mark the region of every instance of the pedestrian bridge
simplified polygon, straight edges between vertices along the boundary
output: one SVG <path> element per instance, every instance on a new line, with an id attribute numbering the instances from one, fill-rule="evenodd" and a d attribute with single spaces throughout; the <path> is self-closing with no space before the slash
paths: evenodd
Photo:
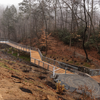
<path id="1" fill-rule="evenodd" d="M 83 73 L 85 73 L 91 76 L 95 76 L 100 75 L 100 69 L 95 69 L 83 68 L 76 66 L 72 65 L 57 61 L 58 60 L 54 60 L 50 58 L 48 58 L 42 55 L 41 51 L 37 48 L 33 47 L 31 47 L 17 43 L 7 39 L 0 39 L 0 43 L 9 45 L 10 46 L 17 49 L 22 51 L 29 52 L 30 54 L 30 62 L 37 65 L 42 67 L 48 70 L 53 72 L 53 76 L 58 73 L 59 74 L 65 74 L 67 73 L 74 74 L 66 69 L 70 68 L 73 69 L 74 72 L 77 73 L 79 71 Z M 83 70 L 80 70 L 81 69 Z"/>
<path id="2" fill-rule="evenodd" d="M 54 65 L 55 61 L 54 63 L 53 60 L 52 61 L 53 63 L 49 63 L 42 60 L 43 58 L 43 56 L 41 52 L 38 48 L 30 47 L 23 45 L 17 43 L 9 40 L 2 39 L 1 41 L 0 39 L 0 43 L 9 45 L 10 46 L 17 49 L 23 51 L 31 53 L 30 54 L 30 62 L 37 65 L 42 67 L 48 70 L 53 72 L 53 77 L 56 73 L 63 74 L 65 73 L 65 69 L 59 68 L 58 66 Z M 66 71 L 70 73 L 72 72 Z"/>

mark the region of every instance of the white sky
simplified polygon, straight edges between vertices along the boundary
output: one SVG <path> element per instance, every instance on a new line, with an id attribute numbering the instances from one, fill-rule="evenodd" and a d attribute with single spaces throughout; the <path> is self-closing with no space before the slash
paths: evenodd
<path id="1" fill-rule="evenodd" d="M 0 0 L 0 4 L 3 5 L 10 5 L 14 4 L 15 5 L 19 5 L 17 4 L 23 1 L 24 0 Z"/>

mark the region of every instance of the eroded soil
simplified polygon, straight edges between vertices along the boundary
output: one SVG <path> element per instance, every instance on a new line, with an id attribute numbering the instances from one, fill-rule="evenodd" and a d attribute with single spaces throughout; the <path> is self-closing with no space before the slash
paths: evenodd
<path id="1" fill-rule="evenodd" d="M 71 93 L 67 91 L 63 93 L 65 94 L 63 95 L 61 95 L 57 94 L 56 88 L 52 88 L 55 87 L 56 87 L 56 83 L 54 82 L 52 78 L 50 78 L 50 77 L 52 73 L 42 68 L 33 66 L 29 64 L 23 63 L 25 62 L 20 62 L 16 59 L 12 58 L 13 57 L 6 55 L 8 54 L 2 54 L 4 53 L 0 52 L 0 100 L 74 100 L 72 96 L 71 98 Z M 49 84 L 47 84 L 48 82 L 53 84 L 53 86 L 52 86 Z M 29 71 L 24 71 L 27 70 Z"/>

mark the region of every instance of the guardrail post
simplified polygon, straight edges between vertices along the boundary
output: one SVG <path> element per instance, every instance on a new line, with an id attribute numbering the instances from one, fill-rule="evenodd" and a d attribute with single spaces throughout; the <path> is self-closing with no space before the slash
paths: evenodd
<path id="1" fill-rule="evenodd" d="M 49 64 L 49 59 L 47 57 L 47 61 Z"/>
<path id="2" fill-rule="evenodd" d="M 92 72 L 94 71 L 91 71 L 91 75 L 92 77 L 94 73 Z"/>
<path id="3" fill-rule="evenodd" d="M 40 65 L 40 61 L 38 61 L 38 67 Z"/>
<path id="4" fill-rule="evenodd" d="M 49 64 L 47 69 L 49 70 Z"/>
<path id="5" fill-rule="evenodd" d="M 42 56 L 42 61 L 44 61 L 44 56 Z"/>
<path id="6" fill-rule="evenodd" d="M 65 69 L 65 73 L 66 75 L 67 66 Z"/>
<path id="7" fill-rule="evenodd" d="M 44 56 L 44 60 L 45 62 L 45 58 Z"/>
<path id="8" fill-rule="evenodd" d="M 89 75 L 91 75 L 91 70 L 89 70 Z"/>
<path id="9" fill-rule="evenodd" d="M 34 63 L 36 64 L 36 59 L 34 59 Z"/>
<path id="10" fill-rule="evenodd" d="M 43 63 L 43 69 L 44 67 L 44 61 Z"/>
<path id="11" fill-rule="evenodd" d="M 53 67 L 53 78 L 55 75 L 55 67 Z"/>
<path id="12" fill-rule="evenodd" d="M 50 64 L 50 60 L 49 58 L 49 62 Z"/>

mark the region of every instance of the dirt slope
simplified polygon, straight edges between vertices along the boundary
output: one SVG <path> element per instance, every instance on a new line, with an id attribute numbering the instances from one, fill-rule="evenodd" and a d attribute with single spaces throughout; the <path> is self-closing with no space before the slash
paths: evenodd
<path id="1" fill-rule="evenodd" d="M 72 94 L 68 93 L 70 94 L 66 94 L 66 91 L 64 95 L 60 95 L 55 92 L 57 92 L 55 88 L 55 84 L 51 78 L 50 77 L 52 73 L 44 69 L 39 67 L 40 68 L 23 63 L 20 62 L 15 59 L 14 59 L 10 57 L 6 54 L 2 54 L 0 51 L 0 100 L 74 100 L 70 95 Z M 52 86 L 49 85 L 52 84 Z"/>

